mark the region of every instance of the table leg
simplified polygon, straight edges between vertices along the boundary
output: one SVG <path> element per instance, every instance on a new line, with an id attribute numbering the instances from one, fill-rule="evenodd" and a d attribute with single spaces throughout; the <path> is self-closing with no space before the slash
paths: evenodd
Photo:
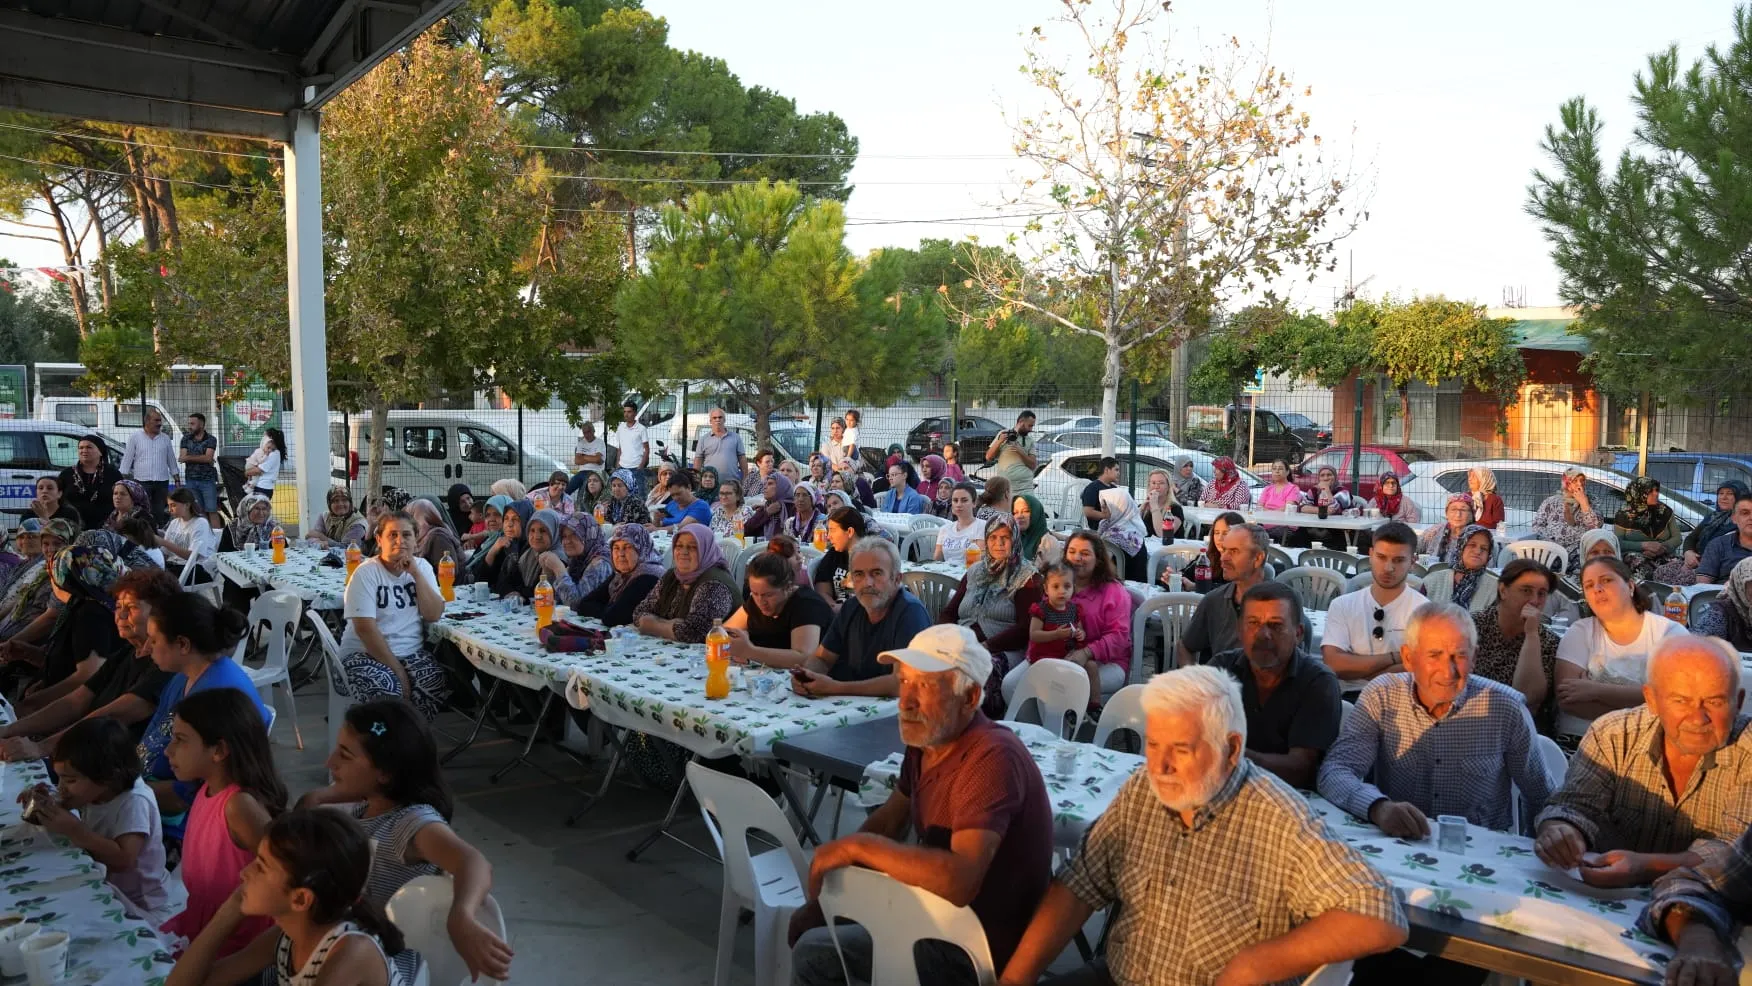
<path id="1" fill-rule="evenodd" d="M 543 698 L 536 716 L 536 720 L 529 730 L 527 738 L 520 753 L 511 761 L 489 776 L 489 782 L 496 784 L 513 769 L 528 762 L 528 758 L 540 736 L 542 724 L 555 696 L 553 688 L 544 689 Z M 566 783 L 537 764 L 528 764 L 558 783 Z"/>
<path id="2" fill-rule="evenodd" d="M 800 828 L 799 838 L 806 843 L 823 844 L 813 825 L 814 812 L 819 808 L 821 796 L 825 794 L 826 784 L 822 784 L 814 803 L 805 810 L 805 799 L 796 792 L 786 772 L 778 765 L 777 761 L 768 761 L 768 768 L 781 790 L 787 803 L 796 817 Z"/>
<path id="3" fill-rule="evenodd" d="M 482 700 L 479 714 L 475 719 L 468 735 L 462 742 L 440 757 L 440 765 L 446 764 L 472 746 L 478 737 L 490 713 L 491 704 L 502 684 L 502 679 L 494 678 L 491 686 Z"/>
<path id="4" fill-rule="evenodd" d="M 565 820 L 565 826 L 574 827 L 593 808 L 604 798 L 617 771 L 622 757 L 622 746 L 614 732 L 610 729 L 609 738 L 612 751 L 607 769 L 600 784 L 595 792 L 585 792 L 581 804 Z"/>
<path id="5" fill-rule="evenodd" d="M 626 853 L 626 860 L 636 862 L 639 856 L 662 838 L 666 837 L 687 849 L 713 862 L 720 862 L 717 855 L 702 850 L 671 832 L 670 828 L 674 824 L 683 800 L 687 798 L 691 791 L 690 785 L 684 780 L 679 787 L 669 806 L 667 813 L 657 829 Z M 700 760 L 696 753 L 689 762 Z"/>

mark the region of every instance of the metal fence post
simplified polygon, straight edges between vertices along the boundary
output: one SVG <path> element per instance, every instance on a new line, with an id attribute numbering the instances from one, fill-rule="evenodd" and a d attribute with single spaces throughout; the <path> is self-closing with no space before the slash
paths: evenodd
<path id="1" fill-rule="evenodd" d="M 1140 385 L 1138 380 L 1134 378 L 1131 385 L 1130 416 L 1130 427 L 1128 457 L 1127 483 L 1128 487 L 1135 489 L 1135 474 L 1137 462 L 1138 420 L 1140 393 Z"/>
<path id="2" fill-rule="evenodd" d="M 524 449 L 525 442 L 524 431 L 523 404 L 519 401 L 516 406 L 517 442 L 518 447 L 517 456 L 518 482 L 521 484 L 525 483 L 524 474 L 524 464 L 525 460 Z"/>
<path id="3" fill-rule="evenodd" d="M 951 400 L 949 428 L 949 442 L 959 444 L 958 430 L 960 407 L 958 388 L 958 378 L 952 377 L 950 383 L 950 396 Z"/>
<path id="4" fill-rule="evenodd" d="M 1363 408 L 1365 396 L 1365 382 L 1362 374 L 1359 370 L 1356 374 L 1355 395 L 1353 413 L 1353 437 L 1351 463 L 1351 490 L 1359 490 L 1363 416 Z"/>
<path id="5" fill-rule="evenodd" d="M 685 380 L 682 385 L 681 396 L 681 405 L 678 410 L 681 426 L 679 441 L 680 446 L 678 459 L 684 469 L 689 462 L 688 449 L 690 434 L 688 422 L 689 385 Z"/>
<path id="6" fill-rule="evenodd" d="M 819 396 L 816 399 L 816 408 L 814 434 L 814 447 L 819 448 L 822 443 L 822 436 L 824 409 L 824 399 Z"/>

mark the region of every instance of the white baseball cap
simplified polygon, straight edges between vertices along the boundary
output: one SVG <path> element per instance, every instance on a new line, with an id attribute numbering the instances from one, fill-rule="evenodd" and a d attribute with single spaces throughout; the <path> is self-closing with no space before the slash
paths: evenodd
<path id="1" fill-rule="evenodd" d="M 992 660 L 989 652 L 978 640 L 969 628 L 956 624 L 940 624 L 931 626 L 915 635 L 906 648 L 882 652 L 877 656 L 880 663 L 900 662 L 921 671 L 932 672 L 959 670 L 981 687 L 986 685 L 992 671 Z"/>

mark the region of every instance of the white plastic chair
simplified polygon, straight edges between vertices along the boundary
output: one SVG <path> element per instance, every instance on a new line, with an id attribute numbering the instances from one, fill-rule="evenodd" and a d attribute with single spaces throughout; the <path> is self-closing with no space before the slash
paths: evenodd
<path id="1" fill-rule="evenodd" d="M 1344 576 L 1334 569 L 1305 566 L 1298 566 L 1279 574 L 1275 580 L 1290 587 L 1297 595 L 1305 609 L 1325 612 L 1333 599 L 1345 592 L 1346 581 Z"/>
<path id="2" fill-rule="evenodd" d="M 1035 701 L 1041 709 L 1041 724 L 1061 738 L 1065 738 L 1064 722 L 1067 712 L 1071 717 L 1069 736 L 1075 736 L 1090 700 L 1088 676 L 1083 668 L 1062 659 L 1045 658 L 1031 663 L 1017 687 L 1004 715 L 1005 720 L 1018 721 L 1018 715 L 1029 701 Z"/>
<path id="3" fill-rule="evenodd" d="M 733 581 L 740 585 L 745 579 L 747 564 L 757 555 L 767 550 L 764 543 L 751 543 L 737 549 L 730 566 Z"/>
<path id="4" fill-rule="evenodd" d="M 740 914 L 744 908 L 754 912 L 756 986 L 787 986 L 791 979 L 790 952 L 785 939 L 792 914 L 807 903 L 804 891 L 810 865 L 783 811 L 760 787 L 746 780 L 712 770 L 695 760 L 686 765 L 686 774 L 708 828 L 724 862 L 724 876 L 713 986 L 728 986 Z M 778 842 L 778 847 L 752 856 L 747 842 L 750 830 Z"/>
<path id="5" fill-rule="evenodd" d="M 179 583 L 184 590 L 204 595 L 217 606 L 221 601 L 222 583 L 220 579 L 209 572 L 207 566 L 214 560 L 209 546 L 204 543 L 184 562 L 178 578 Z"/>
<path id="6" fill-rule="evenodd" d="M 1323 549 L 1310 548 L 1303 551 L 1297 560 L 1297 566 L 1326 568 L 1334 570 L 1346 577 L 1356 574 L 1366 565 L 1365 560 L 1349 553 Z"/>
<path id="7" fill-rule="evenodd" d="M 1560 746 L 1552 738 L 1542 735 L 1536 735 L 1535 740 L 1539 753 L 1552 780 L 1554 790 L 1562 784 L 1567 774 L 1567 758 Z"/>
<path id="8" fill-rule="evenodd" d="M 327 714 L 328 724 L 328 750 L 334 749 L 346 711 L 352 703 L 350 694 L 346 690 L 346 679 L 337 642 L 318 611 L 312 608 L 306 614 L 307 622 L 312 626 L 324 655 L 325 678 L 328 683 Z"/>
<path id="9" fill-rule="evenodd" d="M 1427 573 L 1423 578 L 1423 594 L 1432 602 L 1448 602 L 1453 598 L 1454 578 L 1453 569 L 1445 569 Z"/>
<path id="10" fill-rule="evenodd" d="M 1559 575 L 1564 574 L 1568 559 L 1568 551 L 1561 545 L 1548 540 L 1527 539 L 1508 543 L 1503 550 L 1509 555 L 1520 558 L 1528 558 L 1539 562 Z"/>
<path id="11" fill-rule="evenodd" d="M 498 986 L 504 981 L 486 978 L 471 980 L 467 967 L 452 945 L 446 926 L 454 894 L 452 878 L 446 874 L 418 876 L 402 886 L 388 901 L 386 912 L 405 938 L 407 947 L 419 953 L 423 963 L 422 971 L 429 986 L 460 986 L 465 983 L 475 986 Z M 474 917 L 503 941 L 508 937 L 502 911 L 494 898 L 488 894 Z"/>
<path id="12" fill-rule="evenodd" d="M 903 562 L 927 562 L 933 560 L 938 534 L 936 525 L 916 526 L 901 536 L 899 549 Z"/>
<path id="13" fill-rule="evenodd" d="M 1146 581 L 1151 585 L 1156 585 L 1165 564 L 1177 571 L 1185 568 L 1197 559 L 1200 549 L 1180 546 L 1160 546 L 1152 551 L 1148 559 Z"/>
<path id="14" fill-rule="evenodd" d="M 732 561 L 737 558 L 743 547 L 733 536 L 720 536 L 716 538 L 720 553 L 725 559 Z"/>
<path id="15" fill-rule="evenodd" d="M 1146 721 L 1142 698 L 1145 686 L 1141 684 L 1131 684 L 1119 690 L 1105 703 L 1092 740 L 1092 745 L 1098 749 L 1106 747 L 1108 739 L 1117 731 L 1128 730 L 1137 733 L 1141 743 L 1144 736 Z"/>
<path id="16" fill-rule="evenodd" d="M 289 671 L 289 650 L 303 606 L 302 600 L 294 593 L 282 590 L 262 592 L 252 603 L 248 615 L 249 634 L 238 642 L 232 658 L 246 673 L 266 703 L 272 708 L 274 686 L 283 686 L 292 720 L 297 748 L 302 751 L 303 745 L 296 719 L 296 706 Z M 263 665 L 256 669 L 243 664 L 245 650 L 256 629 L 263 623 L 267 623 L 266 650 Z"/>
<path id="17" fill-rule="evenodd" d="M 995 984 L 997 978 L 982 924 L 969 907 L 958 907 L 927 891 L 899 883 L 884 874 L 860 867 L 845 867 L 827 874 L 819 900 L 828 927 L 838 949 L 836 923 L 841 917 L 860 924 L 873 940 L 870 986 L 922 986 L 914 958 L 914 943 L 925 939 L 945 941 L 966 951 L 980 986 Z"/>
<path id="18" fill-rule="evenodd" d="M 1133 649 L 1131 663 L 1131 681 L 1140 681 L 1144 650 L 1147 640 L 1149 618 L 1158 613 L 1162 630 L 1162 665 L 1164 669 L 1172 666 L 1176 646 L 1187 623 L 1204 597 L 1196 593 L 1186 592 L 1169 592 L 1149 597 L 1135 608 L 1132 623 Z"/>
<path id="19" fill-rule="evenodd" d="M 902 573 L 902 585 L 918 597 L 934 624 L 939 619 L 940 615 L 959 585 L 959 580 L 937 573 L 918 571 Z"/>

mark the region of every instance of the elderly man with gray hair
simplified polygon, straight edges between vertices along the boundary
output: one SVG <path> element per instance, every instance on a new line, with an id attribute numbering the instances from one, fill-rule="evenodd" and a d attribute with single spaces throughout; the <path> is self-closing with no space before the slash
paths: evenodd
<path id="1" fill-rule="evenodd" d="M 848 552 L 848 573 L 846 579 L 859 605 L 841 605 L 813 655 L 799 668 L 793 670 L 793 691 L 806 698 L 838 695 L 892 697 L 898 694 L 896 683 L 887 666 L 878 659 L 883 652 L 900 648 L 931 624 L 931 618 L 919 599 L 901 585 L 901 556 L 893 543 L 879 536 L 865 536 L 852 544 Z"/>
<path id="2" fill-rule="evenodd" d="M 1536 748 L 1534 726 L 1521 694 L 1497 682 L 1470 673 L 1477 632 L 1469 612 L 1453 603 L 1425 603 L 1411 614 L 1400 650 L 1405 671 L 1380 675 L 1362 690 L 1318 773 L 1317 791 L 1327 800 L 1356 817 L 1367 819 L 1391 836 L 1418 840 L 1430 835 L 1430 819 L 1439 815 L 1464 815 L 1470 823 L 1505 831 L 1512 827 L 1512 783 L 1535 814 L 1546 804 L 1554 785 Z"/>
<path id="3" fill-rule="evenodd" d="M 1050 880 L 1053 821 L 1045 784 L 1028 750 L 1014 732 L 989 720 L 980 711 L 983 689 L 992 674 L 991 656 L 967 627 L 944 623 L 919 632 L 907 646 L 879 654 L 899 685 L 899 731 L 907 748 L 895 789 L 856 834 L 821 845 L 812 859 L 807 905 L 795 913 L 790 926 L 795 986 L 833 986 L 871 977 L 872 938 L 858 926 L 839 926 L 837 952 L 817 899 L 826 873 L 854 865 L 877 870 L 900 882 L 934 893 L 955 905 L 970 907 L 981 921 L 994 964 L 1001 968 L 1014 950 Z M 979 980 L 962 949 L 942 942 L 924 941 L 913 950 L 919 981 L 937 986 L 972 986 Z M 916 846 L 904 841 L 909 830 L 917 836 Z"/>
<path id="4" fill-rule="evenodd" d="M 1006 986 L 1033 984 L 1095 910 L 1120 903 L 1105 958 L 1052 981 L 1055 986 L 1140 986 L 1159 983 L 1270 983 L 1297 980 L 1321 966 L 1395 948 L 1407 939 L 1407 921 L 1390 883 L 1353 847 L 1336 837 L 1296 790 L 1246 758 L 1247 728 L 1240 686 L 1228 673 L 1210 666 L 1192 666 L 1156 675 L 1144 689 L 1146 763 L 1124 784 L 1113 803 L 1086 833 L 1082 846 L 1052 884 L 999 981 Z"/>
<path id="5" fill-rule="evenodd" d="M 1721 852 L 1752 823 L 1752 738 L 1741 710 L 1741 669 L 1737 653 L 1720 639 L 1674 633 L 1663 639 L 1648 663 L 1643 705 L 1605 713 L 1590 725 L 1559 789 L 1538 817 L 1536 851 L 1541 860 L 1558 869 L 1578 868 L 1582 881 L 1604 887 L 1643 885 L 1680 866 L 1697 866 Z"/>

